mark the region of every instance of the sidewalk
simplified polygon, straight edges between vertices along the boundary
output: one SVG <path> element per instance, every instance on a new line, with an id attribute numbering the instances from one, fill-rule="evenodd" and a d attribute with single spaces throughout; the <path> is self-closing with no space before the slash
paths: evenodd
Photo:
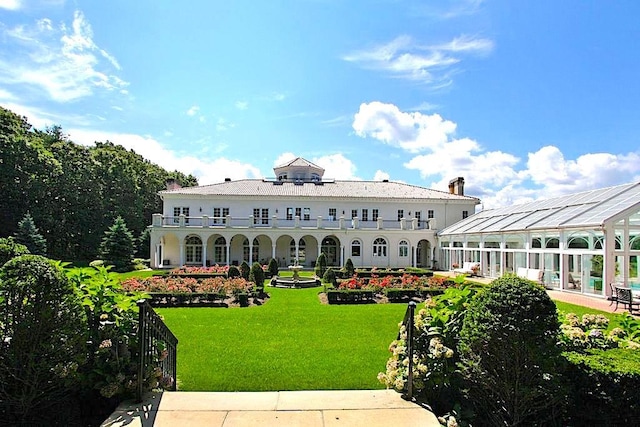
<path id="1" fill-rule="evenodd" d="M 103 423 L 101 427 L 162 427 L 166 426 L 195 427 L 205 426 L 212 427 L 260 426 L 343 427 L 364 426 L 368 427 L 409 426 L 436 427 L 440 426 L 434 414 L 416 404 L 403 400 L 398 392 L 391 390 L 338 390 L 332 391 L 229 392 L 168 392 L 151 394 L 140 404 L 124 403 Z"/>

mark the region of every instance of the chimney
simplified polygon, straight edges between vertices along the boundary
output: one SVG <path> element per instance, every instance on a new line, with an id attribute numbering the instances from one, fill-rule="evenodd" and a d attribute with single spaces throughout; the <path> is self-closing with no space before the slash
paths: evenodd
<path id="1" fill-rule="evenodd" d="M 457 177 L 449 182 L 449 193 L 452 194 L 463 196 L 464 194 L 464 178 L 462 177 Z"/>
<path id="2" fill-rule="evenodd" d="M 166 190 L 173 190 L 181 188 L 181 186 L 177 181 L 177 180 L 172 178 L 168 178 L 166 181 Z"/>
<path id="3" fill-rule="evenodd" d="M 226 182 L 230 182 L 231 180 L 231 178 L 227 177 L 226 177 L 224 181 Z"/>

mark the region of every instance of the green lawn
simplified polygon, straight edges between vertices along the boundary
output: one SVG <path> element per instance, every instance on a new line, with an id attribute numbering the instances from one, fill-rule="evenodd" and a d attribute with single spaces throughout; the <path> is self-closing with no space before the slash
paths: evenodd
<path id="1" fill-rule="evenodd" d="M 194 391 L 262 391 L 285 390 L 358 389 L 384 388 L 376 379 L 378 372 L 383 371 L 389 355 L 388 346 L 395 338 L 407 304 L 353 305 L 322 305 L 317 295 L 323 288 L 299 289 L 283 289 L 266 287 L 271 297 L 264 305 L 245 308 L 171 308 L 157 309 L 178 339 L 178 389 Z M 610 327 L 617 325 L 616 315 L 556 301 L 559 310 L 566 313 L 573 312 L 580 316 L 585 313 L 603 313 L 612 320 Z"/>
<path id="2" fill-rule="evenodd" d="M 619 315 L 590 308 L 568 303 L 554 300 L 555 303 L 558 310 L 559 311 L 566 314 L 571 313 L 575 314 L 581 318 L 585 314 L 601 314 L 609 318 L 610 322 L 608 327 L 608 331 L 609 330 L 615 327 L 619 326 Z"/>
<path id="3" fill-rule="evenodd" d="M 402 319 L 406 308 L 406 304 L 360 305 L 345 305 L 331 306 L 320 304 L 318 297 L 321 288 L 299 289 L 282 289 L 266 287 L 272 297 L 264 305 L 245 308 L 169 308 L 157 310 L 180 341 L 178 347 L 178 385 L 181 390 L 238 391 L 337 389 L 368 389 L 383 388 L 376 378 L 378 372 L 384 371 L 389 354 L 388 346 L 398 333 L 398 324 Z"/>

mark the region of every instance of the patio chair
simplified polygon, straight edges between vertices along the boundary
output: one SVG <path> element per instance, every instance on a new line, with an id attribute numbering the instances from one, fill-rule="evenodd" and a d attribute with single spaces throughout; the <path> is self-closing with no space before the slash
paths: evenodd
<path id="1" fill-rule="evenodd" d="M 581 282 L 578 278 L 578 280 L 574 279 L 574 278 L 570 272 L 568 275 L 568 282 L 574 290 L 575 289 L 579 289 L 581 286 Z"/>
<path id="2" fill-rule="evenodd" d="M 628 310 L 630 314 L 634 315 L 634 310 L 640 310 L 640 300 L 634 299 L 631 288 L 623 287 L 616 287 L 617 303 L 622 304 Z"/>

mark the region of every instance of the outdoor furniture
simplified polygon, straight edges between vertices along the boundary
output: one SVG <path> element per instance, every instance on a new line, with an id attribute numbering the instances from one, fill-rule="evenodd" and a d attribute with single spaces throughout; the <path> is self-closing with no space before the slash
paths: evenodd
<path id="1" fill-rule="evenodd" d="M 519 267 L 517 270 L 517 276 L 533 281 L 540 284 L 544 285 L 544 270 L 538 269 Z"/>
<path id="2" fill-rule="evenodd" d="M 629 312 L 630 314 L 634 314 L 634 310 L 640 310 L 640 300 L 633 297 L 632 289 L 627 287 L 622 287 L 614 286 L 617 297 L 616 303 L 622 304 Z"/>
<path id="3" fill-rule="evenodd" d="M 578 279 L 574 279 L 573 275 L 570 272 L 568 275 L 568 282 L 574 290 L 575 289 L 579 289 L 581 286 L 581 281 Z"/>
<path id="4" fill-rule="evenodd" d="M 453 271 L 454 273 L 465 274 L 474 275 L 478 272 L 480 267 L 480 263 L 478 262 L 464 262 L 462 267 L 460 268 L 454 268 Z"/>

